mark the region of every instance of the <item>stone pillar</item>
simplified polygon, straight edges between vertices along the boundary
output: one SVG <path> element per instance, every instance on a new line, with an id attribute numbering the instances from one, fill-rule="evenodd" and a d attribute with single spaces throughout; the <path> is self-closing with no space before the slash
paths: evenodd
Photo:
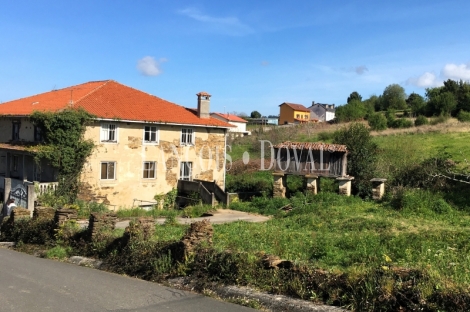
<path id="1" fill-rule="evenodd" d="M 32 218 L 33 215 L 34 209 L 35 191 L 35 187 L 34 184 L 31 184 L 27 185 L 27 208 L 30 212 Z"/>
<path id="2" fill-rule="evenodd" d="M 383 197 L 385 190 L 385 185 L 386 179 L 376 178 L 374 178 L 370 180 L 372 183 L 372 196 L 374 200 L 379 200 Z"/>
<path id="3" fill-rule="evenodd" d="M 4 197 L 3 202 L 6 203 L 6 202 L 9 198 L 11 190 L 11 178 L 4 178 Z"/>
<path id="4" fill-rule="evenodd" d="M 318 176 L 312 175 L 305 175 L 305 181 L 306 185 L 305 187 L 306 191 L 312 194 L 316 195 L 318 190 L 317 184 L 318 178 Z"/>
<path id="5" fill-rule="evenodd" d="M 351 194 L 351 181 L 355 178 L 353 177 L 348 176 L 346 177 L 340 177 L 335 180 L 339 181 L 339 194 L 341 195 L 350 196 Z"/>
<path id="6" fill-rule="evenodd" d="M 286 190 L 286 176 L 284 173 L 274 172 L 273 175 L 274 180 L 273 185 L 273 197 L 276 198 L 285 198 Z"/>

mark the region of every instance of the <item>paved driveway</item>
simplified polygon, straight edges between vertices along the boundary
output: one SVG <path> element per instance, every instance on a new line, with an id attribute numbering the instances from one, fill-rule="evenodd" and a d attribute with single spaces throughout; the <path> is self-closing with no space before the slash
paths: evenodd
<path id="1" fill-rule="evenodd" d="M 201 221 L 207 219 L 213 224 L 219 224 L 233 222 L 237 221 L 256 222 L 264 222 L 270 219 L 269 217 L 260 215 L 243 212 L 234 210 L 226 209 L 219 209 L 211 216 L 195 218 L 177 218 L 177 222 L 181 224 L 189 224 L 197 221 Z M 126 228 L 129 224 L 130 220 L 125 220 L 116 223 L 116 228 L 122 229 Z M 158 218 L 155 223 L 162 224 L 165 222 L 165 218 Z M 84 227 L 88 225 L 88 221 L 78 221 Z"/>

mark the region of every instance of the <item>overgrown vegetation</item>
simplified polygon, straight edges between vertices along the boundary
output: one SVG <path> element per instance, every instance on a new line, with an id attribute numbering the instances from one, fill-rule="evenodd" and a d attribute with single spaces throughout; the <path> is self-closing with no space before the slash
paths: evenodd
<path id="1" fill-rule="evenodd" d="M 91 121 L 92 116 L 83 109 L 74 109 L 70 108 L 59 112 L 42 112 L 36 111 L 30 116 L 31 122 L 42 130 L 44 142 L 35 148 L 36 154 L 36 161 L 39 162 L 44 159 L 53 167 L 58 170 L 58 177 L 59 185 L 57 191 L 57 195 L 64 198 L 65 201 L 71 203 L 76 199 L 78 193 L 80 173 L 87 159 L 91 154 L 95 144 L 90 140 L 85 140 L 84 135 L 87 123 Z"/>

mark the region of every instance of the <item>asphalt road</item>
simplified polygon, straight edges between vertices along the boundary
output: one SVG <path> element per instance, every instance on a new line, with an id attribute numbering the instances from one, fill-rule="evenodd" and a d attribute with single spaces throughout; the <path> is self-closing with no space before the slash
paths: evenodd
<path id="1" fill-rule="evenodd" d="M 226 312 L 245 311 L 256 311 L 251 309 L 233 304 L 227 303 L 199 295 L 174 289 L 154 283 L 61 262 L 39 258 L 0 247 L 0 311 L 18 311 L 25 312 L 32 311 L 36 312 L 41 311 L 175 311 L 181 312 L 192 311 L 222 311 Z"/>

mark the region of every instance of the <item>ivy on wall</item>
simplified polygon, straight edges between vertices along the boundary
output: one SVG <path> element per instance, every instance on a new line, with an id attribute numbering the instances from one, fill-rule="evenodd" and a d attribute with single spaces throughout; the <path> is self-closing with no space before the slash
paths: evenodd
<path id="1" fill-rule="evenodd" d="M 35 111 L 30 117 L 31 122 L 42 129 L 44 143 L 34 148 L 36 152 L 35 160 L 39 163 L 43 158 L 54 168 L 58 170 L 58 184 L 57 195 L 66 198 L 68 202 L 73 202 L 77 197 L 79 186 L 79 180 L 82 169 L 87 159 L 92 153 L 94 146 L 93 141 L 84 139 L 84 134 L 86 129 L 86 125 L 91 122 L 93 116 L 84 110 L 80 109 L 69 108 L 58 112 L 43 112 Z"/>

